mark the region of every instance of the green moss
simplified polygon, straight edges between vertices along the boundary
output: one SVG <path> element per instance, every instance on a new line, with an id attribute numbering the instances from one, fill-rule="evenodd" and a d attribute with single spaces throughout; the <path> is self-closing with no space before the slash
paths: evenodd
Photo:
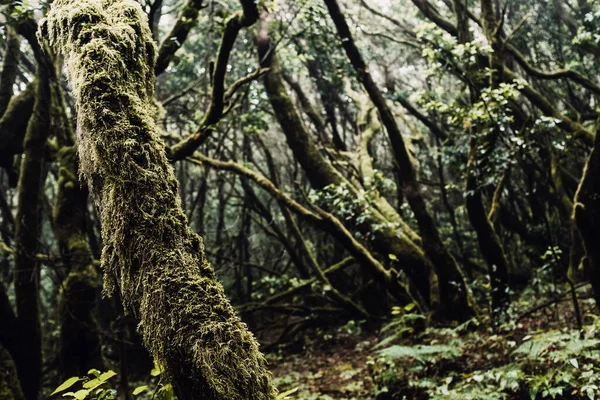
<path id="1" fill-rule="evenodd" d="M 270 382 L 270 375 L 253 336 L 235 314 L 206 259 L 201 238 L 190 230 L 178 196 L 178 184 L 155 125 L 153 101 L 155 46 L 143 12 L 134 0 L 94 0 L 78 1 L 56 0 L 42 28 L 41 36 L 49 37 L 53 47 L 64 54 L 68 73 L 78 106 L 78 142 L 81 170 L 99 207 L 104 247 L 101 259 L 105 278 L 105 293 L 110 294 L 118 289 L 126 309 L 137 317 L 144 342 L 156 360 L 164 365 L 181 400 L 191 398 L 218 399 L 273 399 L 276 392 Z"/>

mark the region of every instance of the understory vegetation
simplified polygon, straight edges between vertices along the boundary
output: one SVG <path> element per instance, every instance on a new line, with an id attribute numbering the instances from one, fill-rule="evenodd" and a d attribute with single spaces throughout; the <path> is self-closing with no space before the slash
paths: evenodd
<path id="1" fill-rule="evenodd" d="M 81 400 L 142 399 L 271 400 L 278 399 L 481 400 L 600 399 L 600 391 L 600 62 L 600 1 L 591 0 L 0 0 L 0 400 L 74 399 Z"/>

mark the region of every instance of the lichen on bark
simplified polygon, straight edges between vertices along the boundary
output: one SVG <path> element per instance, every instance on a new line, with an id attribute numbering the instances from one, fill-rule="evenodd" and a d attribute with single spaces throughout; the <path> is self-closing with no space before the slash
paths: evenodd
<path id="1" fill-rule="evenodd" d="M 164 365 L 180 399 L 274 399 L 276 392 L 271 383 L 264 359 L 253 336 L 235 314 L 205 257 L 202 239 L 190 230 L 178 196 L 178 184 L 155 125 L 153 104 L 155 47 L 145 16 L 138 3 L 132 0 L 57 0 L 41 27 L 40 36 L 49 38 L 53 48 L 62 53 L 78 107 L 78 143 L 81 169 L 100 212 L 104 247 L 101 261 L 104 269 L 106 294 L 119 289 L 125 308 L 137 318 L 145 344 L 157 361 Z"/>

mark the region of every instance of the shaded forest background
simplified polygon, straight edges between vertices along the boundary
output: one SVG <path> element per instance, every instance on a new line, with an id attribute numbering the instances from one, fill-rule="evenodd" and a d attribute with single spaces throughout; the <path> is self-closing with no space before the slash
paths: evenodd
<path id="1" fill-rule="evenodd" d="M 239 398 L 273 398 L 272 385 L 292 399 L 595 399 L 600 395 L 598 302 L 600 298 L 600 152 L 597 142 L 600 50 L 600 4 L 592 0 L 346 0 L 258 1 L 249 0 L 59 1 L 0 1 L 0 399 L 45 399 L 65 381 L 56 398 L 69 389 L 75 398 L 214 398 L 235 398 L 207 378 L 205 397 L 197 395 L 198 382 L 187 382 L 185 362 L 173 361 L 171 341 L 200 330 L 207 354 L 222 344 L 203 328 L 222 316 L 256 366 L 258 380 L 265 376 L 261 357 L 233 310 L 255 335 L 274 375 L 257 394 Z M 193 257 L 192 283 L 203 293 L 157 309 L 154 294 L 169 287 L 158 275 L 174 271 L 173 254 Z M 247 372 L 235 357 L 214 368 L 193 364 L 206 375 L 240 377 Z M 109 50 L 83 51 L 95 39 L 115 42 Z M 137 91 L 146 108 L 136 115 L 129 90 Z M 136 2 L 144 13 L 139 21 L 128 13 Z M 116 130 L 122 115 L 130 124 L 123 133 Z M 127 30 L 118 18 L 131 18 Z M 224 288 L 224 296 L 207 262 Z M 143 173 L 158 170 L 157 179 Z M 172 312 L 172 325 L 162 318 Z"/>

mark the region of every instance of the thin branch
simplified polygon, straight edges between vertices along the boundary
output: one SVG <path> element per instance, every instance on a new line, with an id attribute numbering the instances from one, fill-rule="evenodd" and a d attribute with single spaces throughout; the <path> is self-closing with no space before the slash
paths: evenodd
<path id="1" fill-rule="evenodd" d="M 242 28 L 250 26 L 256 22 L 258 18 L 258 11 L 256 3 L 252 0 L 240 0 L 244 12 L 238 12 L 233 15 L 227 20 L 225 29 L 218 52 L 212 80 L 212 89 L 210 105 L 201 122 L 198 130 L 172 147 L 171 156 L 171 160 L 180 160 L 192 155 L 197 148 L 205 141 L 222 117 L 225 106 L 225 78 L 230 55 L 238 35 Z M 235 82 L 233 86 L 235 89 Z"/>
<path id="2" fill-rule="evenodd" d="M 166 70 L 176 53 L 181 47 L 187 38 L 190 31 L 194 27 L 200 11 L 203 7 L 203 0 L 188 0 L 183 7 L 180 15 L 169 33 L 161 43 L 159 47 L 155 70 L 156 75 L 159 75 Z"/>

